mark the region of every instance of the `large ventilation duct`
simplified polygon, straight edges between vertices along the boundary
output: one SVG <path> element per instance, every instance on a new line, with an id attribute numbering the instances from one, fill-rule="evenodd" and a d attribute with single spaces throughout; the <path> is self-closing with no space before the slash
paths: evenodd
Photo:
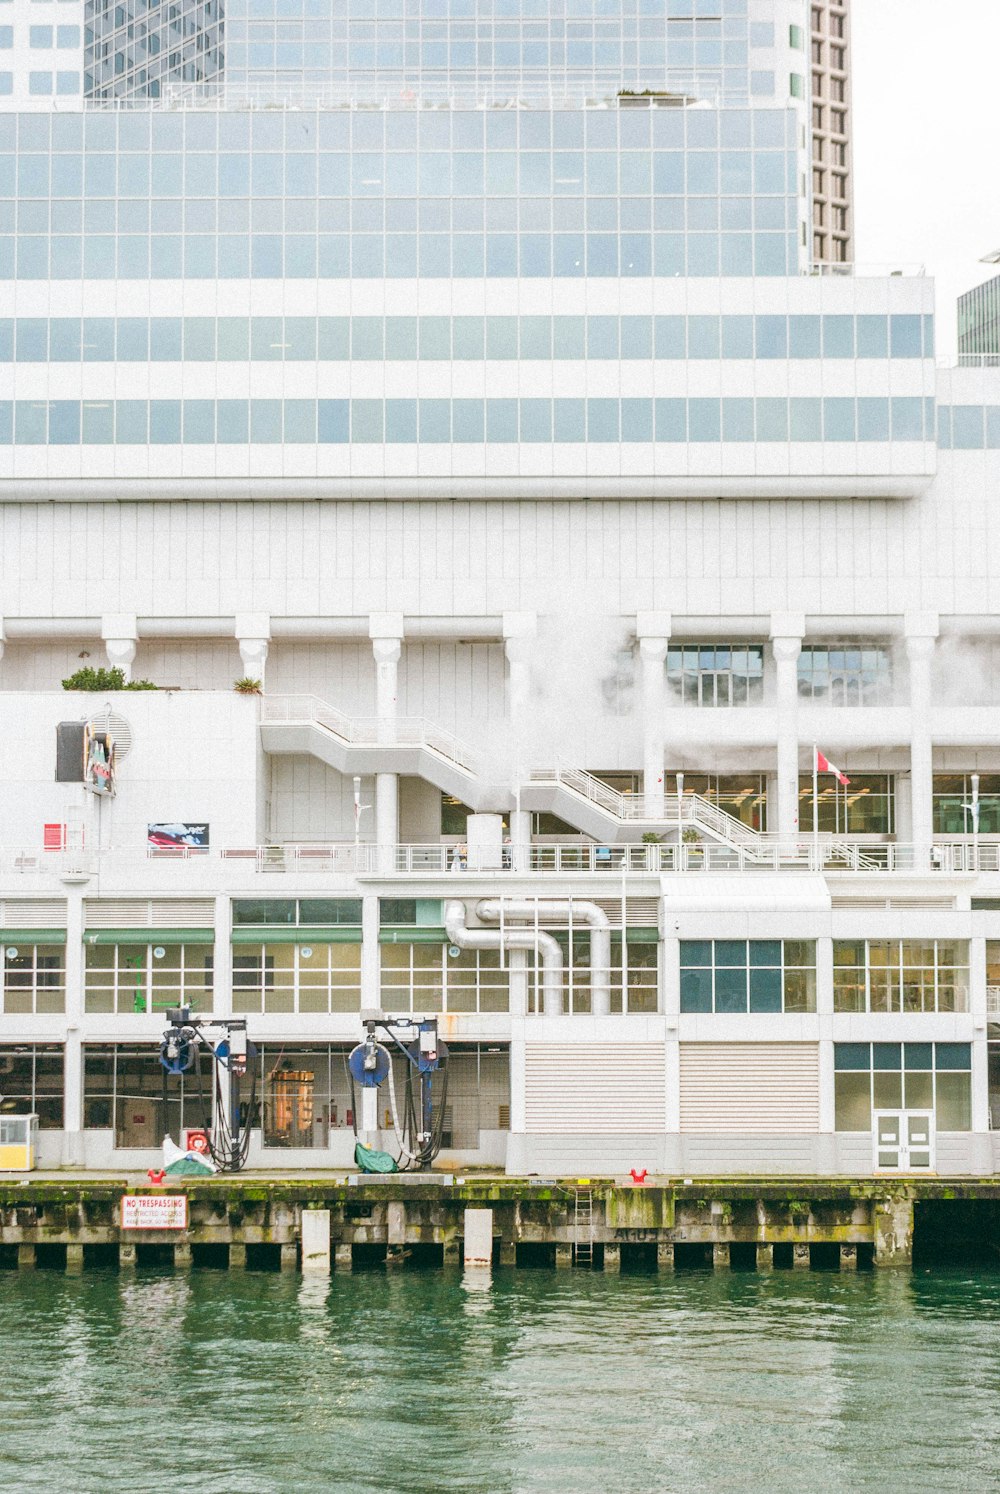
<path id="1" fill-rule="evenodd" d="M 563 1012 L 563 959 L 561 946 L 552 935 L 541 929 L 505 926 L 502 930 L 489 928 L 471 929 L 466 926 L 466 906 L 461 900 L 447 900 L 444 907 L 445 931 L 450 942 L 462 949 L 538 950 L 542 963 L 543 1009 L 545 1016 L 561 1016 Z M 489 905 L 500 907 L 498 902 Z"/>
<path id="2" fill-rule="evenodd" d="M 486 923 L 498 923 L 503 918 L 505 936 L 508 931 L 507 919 L 565 918 L 569 920 L 586 922 L 590 930 L 591 978 L 591 1011 L 596 1017 L 610 1014 L 611 935 L 609 920 L 603 909 L 594 902 L 571 900 L 497 898 L 478 901 L 476 908 L 477 916 Z"/>

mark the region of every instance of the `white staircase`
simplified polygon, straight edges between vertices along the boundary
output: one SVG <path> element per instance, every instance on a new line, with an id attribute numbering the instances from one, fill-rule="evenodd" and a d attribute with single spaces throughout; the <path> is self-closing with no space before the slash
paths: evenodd
<path id="1" fill-rule="evenodd" d="M 261 706 L 261 738 L 265 752 L 314 755 L 343 774 L 397 773 L 422 778 L 476 810 L 506 811 L 514 806 L 513 788 L 493 781 L 481 755 L 456 735 L 423 718 L 399 718 L 390 723 L 374 718 L 351 718 L 313 695 L 264 696 Z M 701 796 L 668 794 L 651 809 L 643 795 L 622 794 L 582 768 L 558 765 L 530 769 L 520 786 L 520 804 L 524 810 L 553 813 L 595 839 L 612 844 L 636 839 L 644 830 L 667 834 L 691 828 L 739 853 L 741 861 L 773 865 L 776 837 L 756 831 Z M 854 846 L 823 837 L 820 844 L 826 862 L 861 870 L 880 870 Z M 782 859 L 808 861 L 812 841 L 807 834 L 783 848 Z"/>

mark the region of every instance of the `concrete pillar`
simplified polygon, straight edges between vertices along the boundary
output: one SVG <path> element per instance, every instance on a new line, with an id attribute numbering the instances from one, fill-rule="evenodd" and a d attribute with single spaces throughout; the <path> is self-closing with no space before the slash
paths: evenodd
<path id="1" fill-rule="evenodd" d="M 453 1234 L 442 1242 L 443 1258 L 443 1265 L 448 1266 L 454 1266 L 459 1264 L 460 1258 L 460 1249 L 458 1237 Z"/>
<path id="2" fill-rule="evenodd" d="M 798 700 L 797 671 L 806 622 L 802 613 L 772 614 L 770 631 L 772 656 L 774 663 L 777 742 L 777 799 L 776 814 L 768 807 L 768 828 L 791 840 L 799 835 L 799 781 Z"/>
<path id="3" fill-rule="evenodd" d="M 657 1243 L 657 1271 L 673 1271 L 675 1264 L 673 1243 L 661 1243 Z"/>
<path id="4" fill-rule="evenodd" d="M 391 872 L 395 863 L 395 849 L 399 841 L 398 775 L 394 773 L 379 773 L 375 775 L 376 793 L 376 839 L 379 871 Z"/>
<path id="5" fill-rule="evenodd" d="M 918 870 L 929 870 L 933 833 L 932 797 L 933 793 L 932 745 L 930 728 L 931 691 L 931 673 L 935 642 L 939 629 L 939 621 L 936 613 L 906 614 L 904 624 L 909 674 L 911 781 L 911 812 L 915 865 Z"/>
<path id="6" fill-rule="evenodd" d="M 555 1265 L 557 1269 L 571 1269 L 573 1262 L 573 1248 L 571 1244 L 563 1243 L 557 1243 L 555 1249 Z"/>
<path id="7" fill-rule="evenodd" d="M 840 1245 L 840 1267 L 841 1271 L 847 1271 L 856 1270 L 858 1262 L 857 1257 L 857 1248 L 856 1244 L 845 1244 Z"/>
<path id="8" fill-rule="evenodd" d="M 64 1121 L 62 1156 L 63 1166 L 81 1166 L 84 1160 L 83 1141 L 83 1065 L 82 1024 L 84 1012 L 83 884 L 65 884 L 66 888 L 67 910 L 67 937 L 65 951 L 65 978 L 66 984 L 65 1007 L 66 1032 L 64 1055 Z"/>
<path id="9" fill-rule="evenodd" d="M 240 657 L 243 677 L 258 680 L 263 689 L 271 634 L 270 615 L 264 612 L 236 614 L 235 631 Z"/>
<path id="10" fill-rule="evenodd" d="M 215 1015 L 222 1017 L 231 1016 L 233 1011 L 232 958 L 232 904 L 228 895 L 220 895 L 215 898 L 215 934 L 213 950 L 213 990 L 209 1010 Z"/>
<path id="11" fill-rule="evenodd" d="M 489 1268 L 492 1264 L 493 1234 L 493 1209 L 465 1208 L 464 1213 L 464 1267 Z"/>
<path id="12" fill-rule="evenodd" d="M 402 614 L 373 614 L 368 622 L 376 669 L 376 731 L 379 744 L 392 744 L 396 741 L 398 709 L 398 666 L 401 655 L 403 630 Z M 398 775 L 390 772 L 378 772 L 375 781 L 376 838 L 380 871 L 391 871 L 394 864 L 394 849 L 399 839 L 399 798 Z"/>
<path id="13" fill-rule="evenodd" d="M 609 1244 L 604 1245 L 604 1254 L 603 1269 L 606 1274 L 619 1274 L 621 1269 L 621 1248 L 619 1244 Z"/>
<path id="14" fill-rule="evenodd" d="M 528 811 L 514 810 L 510 815 L 511 865 L 514 871 L 526 871 L 530 869 L 531 833 L 531 816 Z"/>
<path id="15" fill-rule="evenodd" d="M 190 1269 L 193 1264 L 193 1251 L 190 1243 L 186 1241 L 179 1241 L 174 1246 L 174 1263 L 175 1269 Z"/>
<path id="16" fill-rule="evenodd" d="M 298 1264 L 298 1248 L 295 1241 L 281 1243 L 280 1249 L 280 1271 L 285 1272 L 291 1272 L 297 1270 Z"/>
<path id="17" fill-rule="evenodd" d="M 34 1243 L 21 1242 L 18 1246 L 18 1270 L 34 1270 L 37 1264 L 36 1255 L 36 1247 Z"/>
<path id="18" fill-rule="evenodd" d="M 810 1248 L 808 1244 L 798 1243 L 793 1245 L 793 1259 L 792 1261 L 793 1269 L 798 1269 L 809 1270 L 811 1262 L 810 1255 Z"/>
<path id="19" fill-rule="evenodd" d="M 769 1244 L 758 1244 L 756 1248 L 756 1268 L 758 1272 L 768 1272 L 773 1270 L 774 1260 L 773 1245 Z"/>
<path id="20" fill-rule="evenodd" d="M 134 1269 L 137 1261 L 137 1248 L 134 1242 L 129 1241 L 119 1243 L 119 1270 L 122 1271 Z"/>
<path id="21" fill-rule="evenodd" d="M 381 998 L 378 897 L 370 895 L 362 898 L 362 941 L 360 983 L 361 987 L 361 1010 L 381 1010 Z"/>
<path id="22" fill-rule="evenodd" d="M 334 1255 L 334 1265 L 337 1273 L 351 1273 L 353 1266 L 353 1251 L 350 1243 L 340 1242 L 335 1246 Z"/>
<path id="23" fill-rule="evenodd" d="M 401 1201 L 390 1201 L 387 1206 L 387 1241 L 389 1245 L 401 1245 L 405 1244 L 406 1228 L 406 1205 Z"/>
<path id="24" fill-rule="evenodd" d="M 70 1275 L 82 1275 L 84 1264 L 84 1246 L 80 1243 L 68 1243 L 66 1249 L 66 1273 Z"/>
<path id="25" fill-rule="evenodd" d="M 6 636 L 5 631 L 5 619 L 0 615 L 0 661 L 4 657 Z"/>
<path id="26" fill-rule="evenodd" d="M 247 1261 L 247 1249 L 245 1243 L 233 1241 L 229 1247 L 229 1270 L 245 1270 Z"/>
<path id="27" fill-rule="evenodd" d="M 643 788 L 646 818 L 663 821 L 665 815 L 665 768 L 667 691 L 664 667 L 673 620 L 668 612 L 638 613 L 636 624 L 639 656 L 643 726 Z"/>
<path id="28" fill-rule="evenodd" d="M 501 618 L 507 664 L 507 697 L 508 715 L 515 730 L 524 725 L 530 707 L 531 691 L 531 663 L 536 646 L 537 616 L 534 612 L 505 612 Z"/>
<path id="29" fill-rule="evenodd" d="M 912 1198 L 904 1194 L 889 1196 L 876 1200 L 874 1206 L 875 1263 L 880 1266 L 893 1265 L 908 1265 L 912 1263 L 912 1253 L 914 1218 L 914 1207 Z"/>
<path id="30" fill-rule="evenodd" d="M 302 1266 L 303 1272 L 317 1272 L 329 1274 L 331 1266 L 331 1250 L 330 1209 L 303 1209 L 301 1217 L 301 1232 Z"/>
<path id="31" fill-rule="evenodd" d="M 730 1247 L 729 1243 L 721 1242 L 715 1242 L 712 1247 L 713 1255 L 713 1267 L 717 1270 L 729 1270 L 731 1265 Z"/>
<path id="32" fill-rule="evenodd" d="M 501 1266 L 510 1267 L 516 1266 L 516 1242 L 513 1240 L 501 1240 L 499 1261 Z"/>
<path id="33" fill-rule="evenodd" d="M 123 672 L 125 684 L 131 681 L 132 668 L 137 648 L 137 624 L 135 614 L 110 614 L 102 616 L 101 631 L 109 668 L 120 668 Z"/>

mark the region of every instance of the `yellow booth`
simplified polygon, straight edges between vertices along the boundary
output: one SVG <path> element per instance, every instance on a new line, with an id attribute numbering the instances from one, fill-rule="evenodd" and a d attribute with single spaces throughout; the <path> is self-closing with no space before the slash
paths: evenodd
<path id="1" fill-rule="evenodd" d="M 0 1115 L 0 1172 L 16 1172 L 33 1170 L 36 1165 L 38 1130 L 38 1115 Z"/>

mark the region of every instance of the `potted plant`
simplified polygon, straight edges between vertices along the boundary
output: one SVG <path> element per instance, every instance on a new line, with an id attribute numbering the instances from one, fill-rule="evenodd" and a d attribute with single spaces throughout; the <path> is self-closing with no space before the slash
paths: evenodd
<path id="1" fill-rule="evenodd" d="M 234 683 L 234 689 L 236 693 L 247 695 L 261 695 L 261 680 L 247 676 L 238 679 Z"/>

